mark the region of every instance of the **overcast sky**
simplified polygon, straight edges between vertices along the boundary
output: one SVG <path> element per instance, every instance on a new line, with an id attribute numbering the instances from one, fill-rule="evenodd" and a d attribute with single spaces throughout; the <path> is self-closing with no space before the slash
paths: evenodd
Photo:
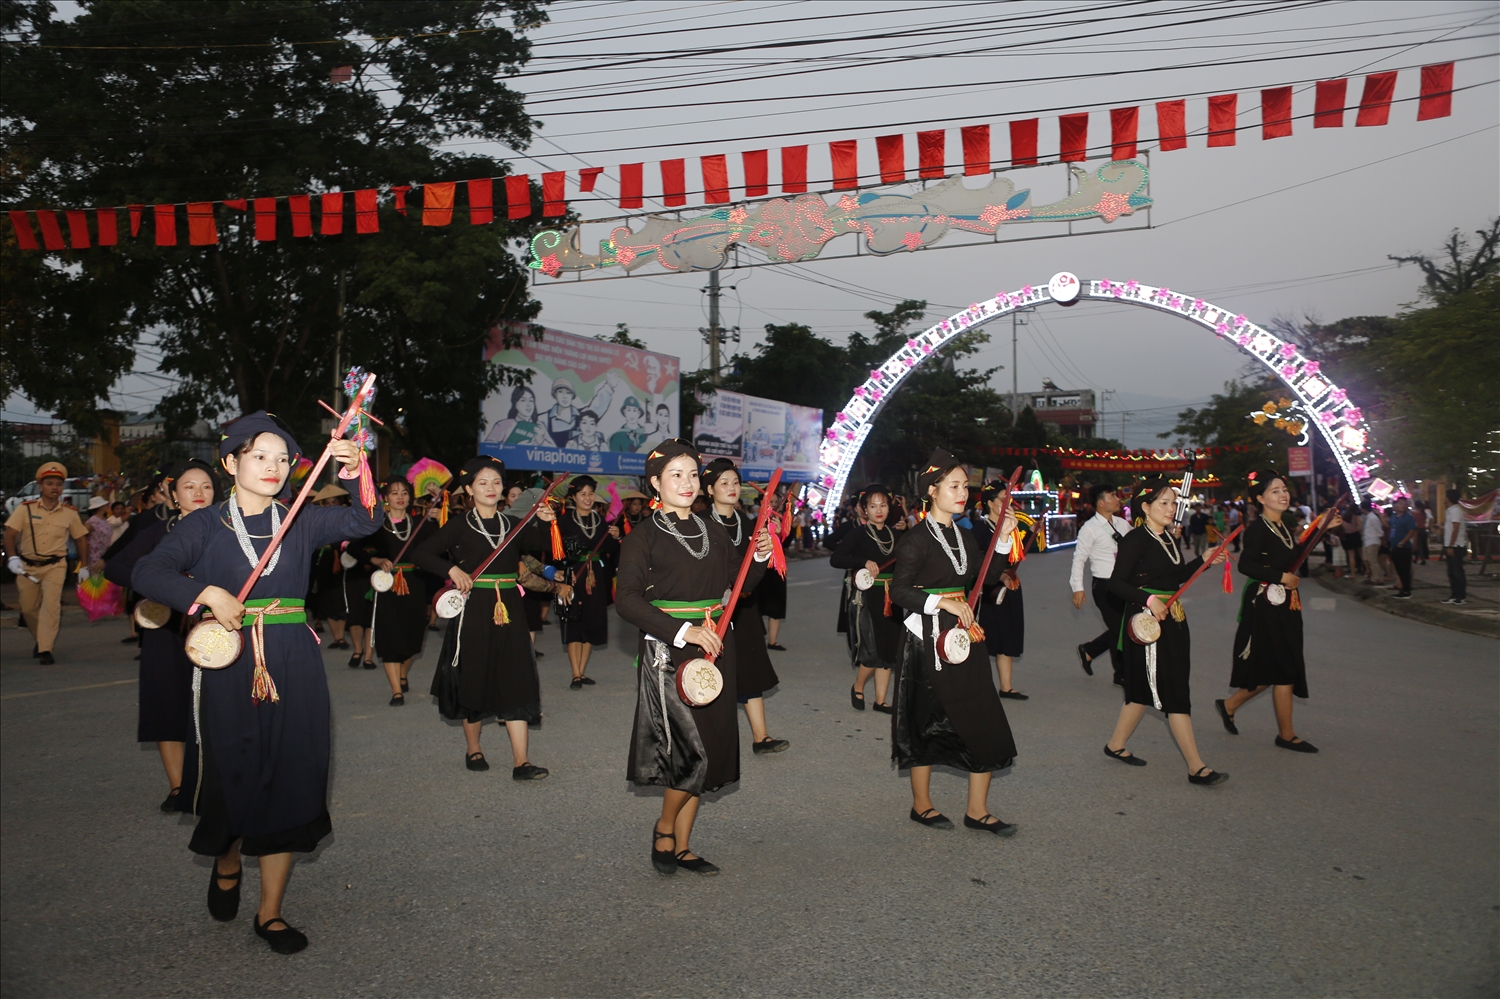
<path id="1" fill-rule="evenodd" d="M 1141 139 L 1155 140 L 1154 101 L 1188 97 L 1189 149 L 1151 153 L 1151 229 L 1142 218 L 1074 225 L 1075 237 L 725 271 L 725 324 L 742 328 L 742 350 L 753 351 L 767 323 L 801 322 L 836 342 L 871 325 L 861 314 L 906 298 L 926 299 L 934 320 L 995 292 L 1045 280 L 1057 271 L 1170 286 L 1265 321 L 1282 314 L 1330 320 L 1355 314 L 1393 314 L 1418 295 L 1419 272 L 1389 264 L 1385 255 L 1435 250 L 1452 229 L 1475 230 L 1500 211 L 1498 7 L 1493 2 L 1129 3 L 677 2 L 580 0 L 551 5 L 551 22 L 533 33 L 536 59 L 512 81 L 543 126 L 525 152 L 472 143 L 454 147 L 510 157 L 524 173 L 601 165 L 600 200 L 572 202 L 588 219 L 615 216 L 616 163 L 645 161 L 647 208 L 659 208 L 659 159 L 687 157 L 689 189 L 696 188 L 698 155 L 729 153 L 732 185 L 740 185 L 739 151 L 770 148 L 774 194 L 779 146 L 808 143 L 812 190 L 828 190 L 828 141 L 859 138 L 861 173 L 875 172 L 874 136 L 904 131 L 913 174 L 916 130 L 950 127 L 949 158 L 956 159 L 958 126 L 991 123 L 996 158 L 1008 158 L 1007 120 L 1040 115 L 1042 158 L 1056 158 L 1058 110 L 1091 110 L 1090 144 L 1107 141 L 1110 106 L 1141 105 Z M 1064 388 L 1115 389 L 1104 431 L 1118 437 L 1124 409 L 1127 446 L 1152 446 L 1183 404 L 1202 401 L 1242 368 L 1242 355 L 1194 326 L 1147 310 L 1088 304 L 1043 309 L 1020 334 L 1018 376 L 1023 393 L 1048 377 Z M 654 350 L 679 355 L 688 371 L 706 363 L 706 274 L 671 274 L 651 263 L 625 281 L 540 281 L 535 288 L 546 326 L 586 335 L 611 332 L 623 321 Z M 1311 81 L 1348 75 L 1353 104 L 1367 72 L 1400 68 L 1396 99 L 1416 96 L 1419 65 L 1458 60 L 1453 117 L 1417 123 L 1415 100 L 1395 104 L 1385 127 L 1318 129 L 1299 117 L 1291 137 L 1262 141 L 1258 127 L 1240 131 L 1234 148 L 1205 148 L 1206 94 L 1238 92 L 1240 125 L 1258 125 L 1260 88 L 1295 84 L 1294 115 L 1312 112 Z M 1009 174 L 1040 205 L 1064 196 L 1064 168 L 1046 165 Z M 1003 324 L 975 364 L 996 367 L 995 388 L 1010 392 L 1010 325 Z M 117 407 L 146 409 L 161 382 L 136 376 L 123 381 Z M 595 253 L 604 225 L 585 228 L 584 250 Z M 853 236 L 828 243 L 828 255 L 853 253 Z M 744 47 L 786 39 L 815 44 L 769 49 Z M 1014 239 L 1039 232 L 1013 224 L 1001 236 Z M 31 410 L 12 398 L 6 416 Z M 740 49 L 684 56 L 683 49 Z"/>

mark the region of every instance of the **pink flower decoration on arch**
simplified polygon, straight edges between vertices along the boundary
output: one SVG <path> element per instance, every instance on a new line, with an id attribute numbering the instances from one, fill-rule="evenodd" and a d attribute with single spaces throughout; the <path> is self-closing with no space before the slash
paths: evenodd
<path id="1" fill-rule="evenodd" d="M 1112 284 L 1109 280 L 1105 279 L 1099 281 L 1100 291 L 1107 293 L 1111 290 Z"/>
<path id="2" fill-rule="evenodd" d="M 845 440 L 849 441 L 853 441 L 856 437 L 852 431 L 846 431 L 844 435 Z"/>
<path id="3" fill-rule="evenodd" d="M 923 243 L 921 235 L 915 232 L 908 232 L 902 236 L 901 243 L 910 250 L 914 250 L 922 247 Z"/>
<path id="4" fill-rule="evenodd" d="M 823 483 L 826 487 L 830 487 L 834 485 L 834 477 L 830 475 L 825 475 L 823 478 Z"/>
<path id="5" fill-rule="evenodd" d="M 879 380 L 882 376 L 882 372 L 878 369 L 872 369 L 869 373 L 870 380 Z"/>
<path id="6" fill-rule="evenodd" d="M 561 266 L 559 259 L 556 254 L 550 254 L 541 260 L 541 270 L 550 277 L 554 277 L 560 272 Z"/>
<path id="7" fill-rule="evenodd" d="M 1355 425 L 1362 420 L 1362 410 L 1358 408 L 1352 407 L 1344 410 L 1343 417 L 1345 422 L 1351 426 Z"/>
<path id="8" fill-rule="evenodd" d="M 1344 404 L 1347 400 L 1348 396 L 1346 391 L 1342 389 L 1335 389 L 1330 393 L 1329 400 L 1335 406 Z"/>
<path id="9" fill-rule="evenodd" d="M 1204 299 L 1198 298 L 1193 301 L 1193 309 L 1197 311 L 1203 310 L 1205 306 Z"/>
<path id="10" fill-rule="evenodd" d="M 1021 292 L 1023 297 L 1030 297 L 1033 293 L 1033 287 L 1029 285 L 1024 286 Z"/>
<path id="11" fill-rule="evenodd" d="M 1247 320 L 1243 313 L 1235 317 L 1233 321 L 1234 326 L 1238 328 L 1246 324 Z"/>
<path id="12" fill-rule="evenodd" d="M 1237 343 L 1243 346 L 1248 346 L 1251 340 L 1249 333 L 1242 333 L 1235 337 Z"/>
<path id="13" fill-rule="evenodd" d="M 1279 370 L 1280 374 L 1285 378 L 1289 379 L 1295 376 L 1296 372 L 1296 366 L 1292 364 L 1284 364 Z"/>
<path id="14" fill-rule="evenodd" d="M 1324 412 L 1319 415 L 1319 419 L 1322 424 L 1326 426 L 1331 425 L 1337 418 L 1335 414 L 1331 412 Z"/>
<path id="15" fill-rule="evenodd" d="M 1319 373 L 1321 366 L 1319 361 L 1307 361 L 1303 367 L 1304 373 L 1311 375 L 1315 375 Z"/>
<path id="16" fill-rule="evenodd" d="M 847 413 L 840 411 L 835 416 L 835 422 L 843 422 L 847 420 Z"/>
<path id="17" fill-rule="evenodd" d="M 906 343 L 906 346 L 909 348 L 915 349 L 918 345 L 917 341 L 913 339 L 909 339 Z"/>
<path id="18" fill-rule="evenodd" d="M 914 367 L 915 362 L 910 358 L 903 358 L 902 360 L 904 365 L 908 368 Z"/>
<path id="19" fill-rule="evenodd" d="M 1127 282 L 1125 287 L 1127 291 L 1133 293 L 1139 289 L 1139 282 L 1133 279 Z"/>
<path id="20" fill-rule="evenodd" d="M 1179 308 L 1183 305 L 1183 300 L 1181 296 L 1174 296 L 1171 299 L 1169 303 L 1172 308 Z"/>
<path id="21" fill-rule="evenodd" d="M 1297 351 L 1295 346 L 1289 343 L 1284 343 L 1281 347 L 1279 352 L 1281 357 L 1285 359 L 1290 359 L 1296 356 Z"/>
<path id="22" fill-rule="evenodd" d="M 1216 327 L 1216 332 L 1221 335 L 1228 335 L 1229 329 L 1227 323 L 1220 322 Z"/>
<path id="23" fill-rule="evenodd" d="M 1367 466 L 1361 463 L 1358 463 L 1351 466 L 1350 471 L 1352 477 L 1356 480 L 1364 480 L 1369 478 L 1369 470 Z"/>
<path id="24" fill-rule="evenodd" d="M 1119 285 L 1115 285 L 1112 290 L 1113 297 L 1119 298 L 1123 296 L 1125 290 Z"/>
<path id="25" fill-rule="evenodd" d="M 866 388 L 862 385 L 855 388 L 855 396 L 862 398 L 866 395 Z"/>
<path id="26" fill-rule="evenodd" d="M 920 346 L 924 355 L 929 354 L 933 351 L 933 347 L 930 344 L 924 343 Z"/>
<path id="27" fill-rule="evenodd" d="M 872 397 L 875 402 L 879 402 L 883 398 L 883 393 L 877 389 L 872 395 Z"/>

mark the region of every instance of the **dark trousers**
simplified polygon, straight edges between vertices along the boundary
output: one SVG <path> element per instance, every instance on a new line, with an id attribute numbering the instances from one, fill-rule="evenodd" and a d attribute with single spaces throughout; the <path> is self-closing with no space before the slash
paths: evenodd
<path id="1" fill-rule="evenodd" d="M 1104 632 L 1084 645 L 1084 650 L 1091 659 L 1096 659 L 1107 651 L 1111 659 L 1114 677 L 1121 677 L 1123 669 L 1123 653 L 1116 647 L 1120 632 L 1120 626 L 1124 611 L 1124 604 L 1108 591 L 1106 581 L 1095 579 L 1092 583 L 1092 593 L 1093 601 L 1100 611 L 1106 626 Z"/>
<path id="2" fill-rule="evenodd" d="M 1451 599 L 1462 600 L 1466 599 L 1467 581 L 1465 566 L 1466 549 L 1460 548 L 1450 548 L 1445 551 L 1444 557 L 1446 562 Z"/>
<path id="3" fill-rule="evenodd" d="M 1397 574 L 1400 586 L 1400 592 L 1404 594 L 1411 592 L 1411 570 L 1413 554 L 1411 547 L 1395 546 L 1390 551 L 1391 560 Z"/>

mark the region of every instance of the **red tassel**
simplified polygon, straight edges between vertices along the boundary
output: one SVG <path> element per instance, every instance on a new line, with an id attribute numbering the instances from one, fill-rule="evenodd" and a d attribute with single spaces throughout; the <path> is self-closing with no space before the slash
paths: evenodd
<path id="1" fill-rule="evenodd" d="M 986 636 L 984 631 L 977 621 L 967 629 L 970 636 L 973 641 L 984 641 Z"/>
<path id="2" fill-rule="evenodd" d="M 1298 589 L 1293 589 L 1290 596 L 1289 605 L 1292 610 L 1301 611 L 1302 607 Z"/>
<path id="3" fill-rule="evenodd" d="M 1230 559 L 1226 558 L 1223 571 L 1222 581 L 1223 593 L 1228 594 L 1233 594 L 1233 585 Z"/>
<path id="4" fill-rule="evenodd" d="M 771 567 L 785 579 L 787 572 L 787 562 L 780 535 L 773 530 L 768 532 L 771 542 L 772 550 L 770 560 Z"/>
<path id="5" fill-rule="evenodd" d="M 1010 564 L 1017 564 L 1025 559 L 1024 544 L 1024 538 L 1018 527 L 1012 531 L 1011 542 L 1011 548 L 1008 557 Z"/>
<path id="6" fill-rule="evenodd" d="M 551 554 L 554 561 L 562 560 L 565 554 L 558 520 L 553 518 L 550 526 L 551 544 Z"/>
<path id="7" fill-rule="evenodd" d="M 391 592 L 398 595 L 408 595 L 410 592 L 409 586 L 404 576 L 404 570 L 398 568 L 395 574 Z"/>
<path id="8" fill-rule="evenodd" d="M 883 585 L 884 591 L 884 606 L 883 610 L 884 616 L 889 617 L 893 616 L 893 608 L 890 596 L 889 587 L 889 581 L 885 581 Z"/>
<path id="9" fill-rule="evenodd" d="M 794 498 L 793 494 L 790 490 L 787 495 L 784 514 L 780 528 L 780 536 L 783 540 L 790 536 L 792 529 L 792 517 Z"/>
<path id="10" fill-rule="evenodd" d="M 622 535 L 629 535 L 632 529 L 632 524 L 628 516 L 622 518 Z"/>
<path id="11" fill-rule="evenodd" d="M 360 502 L 372 515 L 379 501 L 372 474 L 364 454 L 362 452 L 360 463 L 359 473 L 360 485 Z"/>
<path id="12" fill-rule="evenodd" d="M 449 494 L 448 490 L 443 490 L 441 503 L 438 513 L 438 523 L 440 527 L 446 525 L 449 515 Z"/>

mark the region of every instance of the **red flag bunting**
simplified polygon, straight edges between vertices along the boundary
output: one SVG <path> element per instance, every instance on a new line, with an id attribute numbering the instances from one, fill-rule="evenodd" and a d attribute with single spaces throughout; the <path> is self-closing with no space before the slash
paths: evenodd
<path id="1" fill-rule="evenodd" d="M 356 228 L 356 232 L 362 234 L 379 232 L 378 202 L 378 192 L 374 188 L 355 191 L 354 197 Z"/>
<path id="2" fill-rule="evenodd" d="M 769 190 L 768 169 L 768 151 L 763 149 L 759 150 L 741 152 L 745 186 L 745 195 L 748 198 L 767 196 Z"/>
<path id="3" fill-rule="evenodd" d="M 1159 148 L 1164 151 L 1186 148 L 1185 100 L 1156 102 Z"/>
<path id="4" fill-rule="evenodd" d="M 177 246 L 175 205 L 154 205 L 154 219 L 155 243 L 159 246 Z"/>
<path id="5" fill-rule="evenodd" d="M 287 200 L 290 212 L 292 225 L 292 234 L 294 238 L 307 238 L 313 236 L 313 229 L 311 219 L 311 196 L 306 194 L 288 196 Z"/>
<path id="6" fill-rule="evenodd" d="M 904 134 L 897 134 L 876 137 L 876 145 L 882 184 L 901 183 L 905 181 L 905 167 Z"/>
<path id="7" fill-rule="evenodd" d="M 1221 146 L 1234 146 L 1236 140 L 1237 94 L 1214 95 L 1208 98 L 1209 122 L 1208 145 L 1212 147 Z"/>
<path id="8" fill-rule="evenodd" d="M 685 186 L 685 165 L 683 159 L 662 160 L 659 165 L 663 192 L 663 204 L 670 207 L 686 205 Z"/>
<path id="9" fill-rule="evenodd" d="M 277 225 L 277 218 L 276 199 L 269 197 L 254 198 L 255 224 L 255 240 L 260 241 L 274 241 L 277 237 L 276 229 Z"/>
<path id="10" fill-rule="evenodd" d="M 598 178 L 603 171 L 603 167 L 588 167 L 580 170 L 579 175 L 579 188 L 581 193 L 589 193 L 594 191 Z"/>
<path id="11" fill-rule="evenodd" d="M 1137 156 L 1137 147 L 1139 112 L 1138 106 L 1111 109 L 1111 128 L 1112 158 L 1117 161 L 1132 159 Z"/>
<path id="12" fill-rule="evenodd" d="M 225 199 L 222 203 L 225 207 L 242 212 L 248 211 L 249 207 L 247 199 Z"/>
<path id="13" fill-rule="evenodd" d="M 341 190 L 336 192 L 326 192 L 321 195 L 320 214 L 320 233 L 325 236 L 342 235 L 344 219 L 344 194 Z"/>
<path id="14" fill-rule="evenodd" d="M 1448 63 L 1424 66 L 1421 71 L 1421 88 L 1417 121 L 1451 116 L 1454 63 Z"/>
<path id="15" fill-rule="evenodd" d="M 1287 87 L 1261 90 L 1261 101 L 1263 128 L 1263 140 L 1292 135 L 1292 87 Z"/>
<path id="16" fill-rule="evenodd" d="M 1064 162 L 1080 162 L 1086 160 L 1087 148 L 1087 135 L 1089 114 L 1085 113 L 1061 115 L 1059 119 L 1060 139 L 1060 160 Z"/>
<path id="17" fill-rule="evenodd" d="M 1038 119 L 1011 121 L 1009 125 L 1011 152 L 1011 161 L 1013 166 L 1035 165 L 1038 161 Z M 966 175 L 968 171 L 967 163 L 968 156 L 966 150 Z"/>
<path id="18" fill-rule="evenodd" d="M 493 222 L 493 180 L 486 177 L 467 181 L 467 193 L 471 225 L 489 224 Z"/>
<path id="19" fill-rule="evenodd" d="M 528 218 L 531 214 L 532 207 L 530 194 L 529 175 L 510 175 L 505 178 L 505 185 L 507 204 L 507 217 L 514 220 Z"/>
<path id="20" fill-rule="evenodd" d="M 834 190 L 853 189 L 858 187 L 857 140 L 841 140 L 829 143 Z"/>
<path id="21" fill-rule="evenodd" d="M 394 201 L 394 206 L 398 212 L 404 216 L 407 215 L 406 194 L 411 189 L 411 185 L 392 185 L 390 188 Z"/>
<path id="22" fill-rule="evenodd" d="M 1392 98 L 1398 73 L 1391 71 L 1367 75 L 1355 123 L 1356 127 L 1373 126 L 1382 126 L 1388 123 Z"/>
<path id="23" fill-rule="evenodd" d="M 1342 127 L 1347 90 L 1347 79 L 1317 81 L 1316 87 L 1314 128 L 1335 127 Z"/>
<path id="24" fill-rule="evenodd" d="M 700 166 L 704 190 L 705 203 L 726 203 L 730 201 L 729 183 L 726 156 L 721 154 L 700 157 Z"/>
<path id="25" fill-rule="evenodd" d="M 213 245 L 218 243 L 218 235 L 214 215 L 214 202 L 191 202 L 186 205 L 188 228 L 189 244 L 196 246 Z"/>
<path id="26" fill-rule="evenodd" d="M 456 182 L 426 183 L 422 188 L 423 207 L 422 218 L 422 226 L 446 226 L 451 223 L 456 192 Z"/>
<path id="27" fill-rule="evenodd" d="M 643 163 L 638 163 L 620 164 L 620 194 L 619 207 L 623 209 L 640 208 L 643 203 Z"/>
<path id="28" fill-rule="evenodd" d="M 22 250 L 36 250 L 40 248 L 30 222 L 28 212 L 20 210 L 10 210 L 9 214 L 16 237 L 18 248 Z"/>
<path id="29" fill-rule="evenodd" d="M 128 206 L 128 211 L 130 226 L 131 236 L 136 238 L 139 234 L 145 205 L 134 204 Z"/>
<path id="30" fill-rule="evenodd" d="M 990 126 L 982 125 L 968 126 L 961 128 L 961 141 L 964 152 L 964 172 L 966 176 L 983 175 L 991 172 L 991 153 Z M 1035 153 L 1035 121 L 1033 121 L 1033 157 Z M 1012 123 L 1013 135 L 1015 123 Z"/>
<path id="31" fill-rule="evenodd" d="M 72 249 L 91 249 L 91 242 L 86 213 L 80 210 L 68 210 L 66 214 L 69 230 L 69 239 Z"/>
<path id="32" fill-rule="evenodd" d="M 543 200 L 543 217 L 549 217 L 561 216 L 566 214 L 566 171 L 550 171 L 542 174 Z"/>
<path id="33" fill-rule="evenodd" d="M 945 148 L 946 136 L 946 129 L 918 132 L 919 178 L 940 179 L 945 176 L 946 154 Z"/>
<path id="34" fill-rule="evenodd" d="M 112 208 L 101 208 L 96 210 L 96 220 L 99 246 L 113 246 L 118 244 L 118 219 L 116 209 Z"/>
<path id="35" fill-rule="evenodd" d="M 783 193 L 802 193 L 807 191 L 807 145 L 781 147 L 781 187 Z"/>
<path id="36" fill-rule="evenodd" d="M 66 244 L 63 238 L 60 225 L 55 212 L 50 210 L 38 210 L 36 214 L 39 227 L 41 231 L 44 248 L 48 250 L 61 250 L 66 248 Z"/>

